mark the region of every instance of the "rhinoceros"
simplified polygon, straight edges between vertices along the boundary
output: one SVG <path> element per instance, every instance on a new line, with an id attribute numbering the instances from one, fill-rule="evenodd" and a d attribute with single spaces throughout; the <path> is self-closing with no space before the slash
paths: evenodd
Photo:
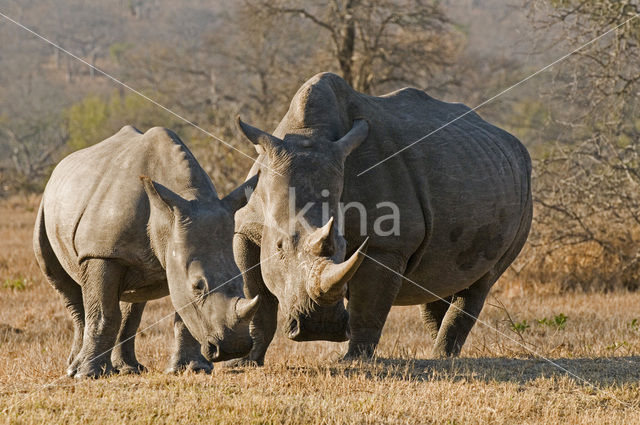
<path id="1" fill-rule="evenodd" d="M 299 89 L 273 135 L 237 120 L 242 133 L 255 145 L 260 157 L 248 175 L 260 174 L 260 181 L 248 204 L 236 213 L 234 253 L 241 269 L 265 261 L 244 276 L 245 296 L 261 296 L 262 302 L 250 327 L 255 346 L 243 362 L 261 364 L 277 325 L 276 315 L 279 304 L 284 318 L 283 332 L 295 341 L 313 340 L 350 341 L 346 358 L 372 356 L 392 305 L 420 305 L 422 317 L 434 342 L 434 357 L 458 356 L 491 287 L 514 260 L 528 237 L 532 215 L 530 180 L 531 162 L 527 150 L 514 136 L 490 124 L 464 105 L 442 102 L 415 88 L 405 88 L 377 98 L 356 92 L 339 75 L 324 73 L 314 76 Z M 347 311 L 342 297 L 347 296 Z"/>
<path id="2" fill-rule="evenodd" d="M 54 170 L 43 194 L 34 231 L 34 249 L 38 263 L 50 283 L 61 295 L 73 321 L 74 335 L 67 373 L 76 377 L 95 377 L 110 372 L 137 373 L 145 369 L 137 362 L 134 346 L 135 336 L 146 302 L 169 295 L 176 310 L 174 318 L 175 350 L 168 371 L 177 371 L 183 368 L 211 371 L 211 362 L 246 356 L 252 345 L 248 324 L 258 305 L 258 297 L 249 300 L 242 297 L 242 281 L 232 253 L 233 213 L 246 203 L 245 189 L 253 189 L 257 180 L 249 180 L 221 201 L 210 179 L 183 142 L 171 130 L 155 127 L 143 134 L 131 126 L 126 126 L 113 136 L 95 145 L 73 153 L 62 160 Z"/>

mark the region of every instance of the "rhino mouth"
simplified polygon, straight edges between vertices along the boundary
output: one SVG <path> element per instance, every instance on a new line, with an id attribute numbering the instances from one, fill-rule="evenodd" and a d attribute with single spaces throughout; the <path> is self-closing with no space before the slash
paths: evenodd
<path id="1" fill-rule="evenodd" d="M 284 332 L 288 338 L 296 342 L 315 341 L 320 340 L 336 342 L 343 342 L 349 340 L 350 336 L 348 321 L 348 314 L 340 321 L 323 321 L 313 320 L 303 317 L 295 317 L 290 319 L 285 325 Z"/>
<path id="2" fill-rule="evenodd" d="M 221 362 L 241 358 L 249 354 L 251 347 L 247 348 L 246 350 L 240 351 L 231 351 L 225 350 L 217 343 L 210 343 L 212 342 L 206 344 L 201 347 L 201 353 L 208 361 L 213 362 Z"/>

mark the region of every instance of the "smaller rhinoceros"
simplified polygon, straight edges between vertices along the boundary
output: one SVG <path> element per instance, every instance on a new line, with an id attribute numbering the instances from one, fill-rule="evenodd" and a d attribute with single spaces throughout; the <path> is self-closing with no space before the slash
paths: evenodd
<path id="1" fill-rule="evenodd" d="M 43 195 L 34 230 L 34 249 L 38 263 L 52 286 L 60 293 L 73 320 L 74 336 L 67 372 L 70 377 L 95 377 L 115 370 L 121 373 L 137 373 L 145 369 L 135 357 L 134 339 L 146 301 L 169 295 L 176 310 L 174 324 L 177 346 L 168 371 L 176 371 L 182 368 L 211 371 L 211 361 L 221 361 L 246 355 L 252 346 L 248 325 L 258 305 L 258 297 L 249 300 L 242 297 L 241 274 L 233 259 L 232 245 L 235 211 L 246 203 L 246 191 L 252 190 L 258 180 L 248 181 L 220 201 L 210 179 L 183 142 L 170 130 L 155 127 L 143 134 L 128 125 L 107 140 L 69 155 L 54 170 Z"/>

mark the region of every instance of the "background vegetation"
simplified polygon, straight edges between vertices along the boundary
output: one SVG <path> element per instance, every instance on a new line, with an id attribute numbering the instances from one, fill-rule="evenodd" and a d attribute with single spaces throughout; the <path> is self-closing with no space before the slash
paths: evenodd
<path id="1" fill-rule="evenodd" d="M 294 343 L 277 332 L 263 368 L 226 369 L 217 365 L 212 375 L 163 375 L 171 351 L 173 307 L 167 298 L 149 303 L 136 342 L 138 357 L 150 370 L 139 376 L 114 376 L 94 381 L 68 379 L 62 374 L 73 334 L 67 312 L 35 263 L 30 238 L 40 194 L 53 167 L 64 155 L 105 139 L 129 123 L 143 130 L 159 125 L 172 128 L 187 142 L 223 194 L 243 179 L 252 161 L 0 17 L 0 394 L 0 423 L 479 423 L 613 423 L 640 423 L 640 318 L 638 313 L 640 266 L 640 115 L 638 111 L 640 75 L 640 18 L 628 23 L 562 62 L 509 91 L 477 111 L 488 120 L 511 131 L 525 143 L 534 158 L 535 219 L 528 245 L 506 275 L 493 289 L 459 359 L 429 360 L 431 345 L 416 307 L 395 307 L 388 317 L 374 362 L 335 363 L 347 346 L 328 342 Z M 236 114 L 265 129 L 274 129 L 299 85 L 320 70 L 342 74 L 356 89 L 377 95 L 411 84 L 437 97 L 476 106 L 640 11 L 635 3 L 615 0 L 241 0 L 1 0 L 0 10 L 247 154 L 254 155 L 251 145 L 240 138 L 233 124 Z"/>
<path id="2" fill-rule="evenodd" d="M 378 95 L 408 85 L 423 88 L 436 97 L 475 106 L 639 12 L 634 2 L 567 0 L 328 0 L 324 1 L 292 0 L 224 2 L 220 0 L 171 1 L 167 0 L 5 0 L 2 11 L 249 155 L 255 155 L 250 145 L 240 138 L 233 124 L 236 114 L 262 128 L 273 129 L 288 107 L 289 100 L 304 81 L 319 71 L 333 71 L 345 77 L 357 90 Z M 640 276 L 640 178 L 638 93 L 640 81 L 640 22 L 637 18 L 545 72 L 511 90 L 478 111 L 484 118 L 511 131 L 527 145 L 534 159 L 535 219 L 530 241 L 507 277 L 519 289 L 540 291 L 637 289 Z M 236 185 L 250 167 L 250 160 L 2 18 L 0 34 L 0 198 L 40 192 L 54 164 L 70 152 L 101 141 L 129 123 L 143 130 L 158 125 L 174 129 L 189 144 L 222 193 Z"/>

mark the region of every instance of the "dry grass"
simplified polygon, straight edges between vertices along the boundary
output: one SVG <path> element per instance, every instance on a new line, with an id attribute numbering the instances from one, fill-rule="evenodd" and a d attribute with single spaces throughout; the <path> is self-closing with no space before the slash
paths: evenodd
<path id="1" fill-rule="evenodd" d="M 393 309 L 384 332 L 376 362 L 344 364 L 335 361 L 346 347 L 340 343 L 295 343 L 278 335 L 267 356 L 267 366 L 259 369 L 216 369 L 212 375 L 166 376 L 161 371 L 167 362 L 172 341 L 170 320 L 164 320 L 138 337 L 138 357 L 152 371 L 141 376 L 115 376 L 94 381 L 76 381 L 62 377 L 71 337 L 70 319 L 53 289 L 44 281 L 31 253 L 31 230 L 35 215 L 36 199 L 0 203 L 0 403 L 0 410 L 11 408 L 0 416 L 0 422 L 17 423 L 176 423 L 236 423 L 241 422 L 278 423 L 640 423 L 640 326 L 632 320 L 640 317 L 640 293 L 540 295 L 532 291 L 495 291 L 480 318 L 501 333 L 481 324 L 476 325 L 459 360 L 429 361 L 430 341 L 422 327 L 416 307 Z M 172 312 L 168 299 L 150 303 L 143 319 L 144 328 Z M 565 325 L 539 324 L 536 319 L 552 319 L 562 313 L 567 316 Z M 523 346 L 551 359 L 580 379 L 536 357 Z M 517 324 L 521 334 L 512 329 Z"/>

